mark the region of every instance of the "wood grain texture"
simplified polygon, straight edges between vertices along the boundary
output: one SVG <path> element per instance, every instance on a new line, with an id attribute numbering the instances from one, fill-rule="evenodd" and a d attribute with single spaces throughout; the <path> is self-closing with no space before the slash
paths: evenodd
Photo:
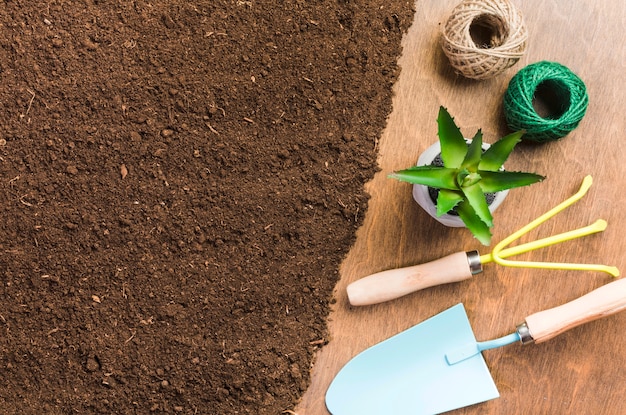
<path id="1" fill-rule="evenodd" d="M 347 286 L 347 292 L 349 303 L 356 306 L 370 305 L 392 300 L 429 287 L 465 280 L 473 276 L 469 264 L 467 252 L 458 252 L 427 263 L 382 271 L 357 280 Z"/>
<path id="2" fill-rule="evenodd" d="M 576 299 L 556 307 L 538 312 L 526 317 L 525 321 L 532 339 L 538 344 L 549 340 L 568 330 L 586 323 L 618 313 L 626 309 L 626 279 L 621 278 L 602 286 Z"/>
<path id="3" fill-rule="evenodd" d="M 529 49 L 520 62 L 499 76 L 488 81 L 471 81 L 455 75 L 438 45 L 441 26 L 458 0 L 417 2 L 414 22 L 403 42 L 404 51 L 399 63 L 403 70 L 395 86 L 394 108 L 379 144 L 380 171 L 366 187 L 372 196 L 363 227 L 358 231 L 357 240 L 341 268 L 341 279 L 336 288 L 336 303 L 329 319 L 330 341 L 319 353 L 312 371 L 312 382 L 296 411 L 300 415 L 327 415 L 324 403 L 325 390 L 341 367 L 359 352 L 460 302 L 464 303 L 477 338 L 481 341 L 510 333 L 527 315 L 568 302 L 612 280 L 607 274 L 590 272 L 531 270 L 487 264 L 483 273 L 466 281 L 429 288 L 381 305 L 350 307 L 346 295 L 347 284 L 377 271 L 427 262 L 455 252 L 474 249 L 486 254 L 490 248 L 480 246 L 466 229 L 443 227 L 422 211 L 412 199 L 410 185 L 386 178 L 389 172 L 412 165 L 422 151 L 436 140 L 436 120 L 439 104 L 447 107 L 465 134 L 471 136 L 481 127 L 488 143 L 507 133 L 502 112 L 502 97 L 511 77 L 525 65 L 547 59 L 566 65 L 586 82 L 590 100 L 588 111 L 578 128 L 557 143 L 519 145 L 505 166 L 510 170 L 533 171 L 548 176 L 544 182 L 512 191 L 495 214 L 494 244 L 576 192 L 584 176 L 591 173 L 595 182 L 586 197 L 523 238 L 523 242 L 584 226 L 601 217 L 609 222 L 604 232 L 516 257 L 541 261 L 603 263 L 616 266 L 625 273 L 625 195 L 626 156 L 624 111 L 626 72 L 626 49 L 622 40 L 626 29 L 626 3 L 620 0 L 602 1 L 534 0 L 514 1 L 523 14 L 529 31 Z M 626 341 L 626 312 L 577 327 L 541 345 L 513 346 L 483 352 L 501 394 L 500 398 L 453 412 L 460 414 L 626 414 Z"/>

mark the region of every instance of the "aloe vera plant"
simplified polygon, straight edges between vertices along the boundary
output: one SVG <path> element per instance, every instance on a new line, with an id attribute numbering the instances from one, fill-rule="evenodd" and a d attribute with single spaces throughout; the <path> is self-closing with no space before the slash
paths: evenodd
<path id="1" fill-rule="evenodd" d="M 493 222 L 493 218 L 485 195 L 532 184 L 544 180 L 543 176 L 533 173 L 504 171 L 502 166 L 524 134 L 524 131 L 515 132 L 500 139 L 483 151 L 482 133 L 479 129 L 470 142 L 466 141 L 454 120 L 444 107 L 440 107 L 437 121 L 443 166 L 430 165 L 416 166 L 392 173 L 390 177 L 410 183 L 424 185 L 438 190 L 436 205 L 437 215 L 440 216 L 451 211 L 456 212 L 465 225 L 482 244 L 489 245 L 491 241 Z"/>

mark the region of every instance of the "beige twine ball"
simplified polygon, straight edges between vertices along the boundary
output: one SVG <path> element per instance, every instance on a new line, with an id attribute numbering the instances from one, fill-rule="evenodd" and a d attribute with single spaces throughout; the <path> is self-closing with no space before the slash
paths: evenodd
<path id="1" fill-rule="evenodd" d="M 475 79 L 486 79 L 494 77 L 513 65 L 522 57 L 526 50 L 527 32 L 521 13 L 507 0 L 464 0 L 453 9 L 444 27 L 442 35 L 442 47 L 451 64 L 459 73 L 468 78 Z"/>

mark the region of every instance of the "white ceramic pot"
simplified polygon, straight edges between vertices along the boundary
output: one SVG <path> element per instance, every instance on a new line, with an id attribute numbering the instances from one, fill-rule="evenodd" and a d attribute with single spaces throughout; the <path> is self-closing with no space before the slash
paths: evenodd
<path id="1" fill-rule="evenodd" d="M 459 216 L 447 214 L 438 217 L 435 202 L 433 202 L 429 194 L 428 187 L 424 185 L 416 184 L 413 187 L 413 197 L 418 204 L 432 217 L 444 225 L 450 227 L 465 227 L 465 225 Z M 423 152 L 418 159 L 417 165 L 430 165 L 435 158 L 439 155 L 441 151 L 440 142 L 438 141 Z M 495 198 L 489 206 L 490 211 L 493 213 L 502 202 L 508 194 L 508 190 L 495 193 Z M 483 142 L 483 150 L 488 149 L 490 145 Z"/>

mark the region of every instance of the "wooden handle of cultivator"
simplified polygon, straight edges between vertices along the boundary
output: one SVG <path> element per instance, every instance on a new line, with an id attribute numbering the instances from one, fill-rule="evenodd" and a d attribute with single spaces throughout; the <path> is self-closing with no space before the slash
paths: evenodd
<path id="1" fill-rule="evenodd" d="M 546 341 L 570 329 L 591 321 L 617 313 L 626 309 L 626 277 L 603 286 L 577 299 L 557 307 L 532 314 L 526 318 L 526 325 L 533 340 L 537 343 Z"/>
<path id="2" fill-rule="evenodd" d="M 471 270 L 474 268 L 480 268 L 480 264 L 472 266 L 470 262 L 470 254 L 477 258 L 477 252 L 473 251 L 472 253 L 461 252 L 455 253 L 428 263 L 403 268 L 384 271 L 367 276 L 348 285 L 347 292 L 350 304 L 356 306 L 369 305 L 391 300 L 425 288 L 437 285 L 465 280 L 481 270 Z"/>

